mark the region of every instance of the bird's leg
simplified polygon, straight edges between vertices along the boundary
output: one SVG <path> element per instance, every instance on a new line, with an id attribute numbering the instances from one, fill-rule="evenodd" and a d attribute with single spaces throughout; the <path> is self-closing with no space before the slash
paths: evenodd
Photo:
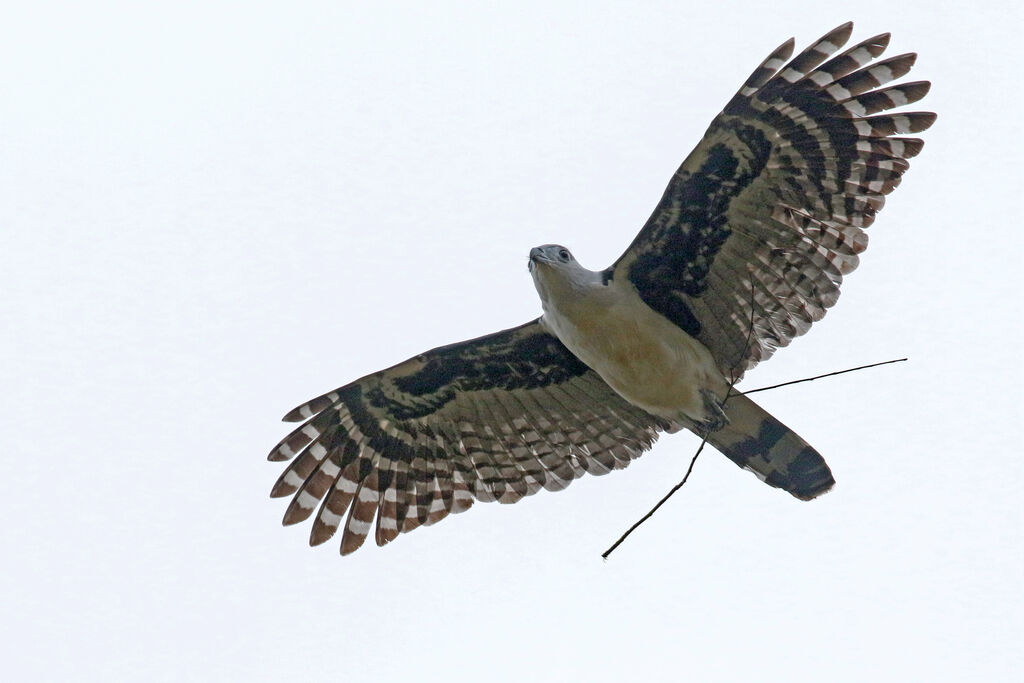
<path id="1" fill-rule="evenodd" d="M 706 415 L 699 425 L 701 429 L 710 432 L 716 431 L 726 426 L 730 422 L 725 412 L 723 403 L 711 390 L 706 388 L 700 390 L 704 405 Z"/>

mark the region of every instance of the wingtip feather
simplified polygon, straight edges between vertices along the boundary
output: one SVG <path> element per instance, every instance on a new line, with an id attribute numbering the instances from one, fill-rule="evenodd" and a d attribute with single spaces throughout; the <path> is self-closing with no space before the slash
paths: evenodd
<path id="1" fill-rule="evenodd" d="M 304 405 L 294 408 L 281 418 L 283 422 L 291 422 L 289 423 L 299 422 L 310 417 L 307 415 L 303 415 L 301 411 L 304 408 L 308 409 L 305 403 Z"/>
<path id="2" fill-rule="evenodd" d="M 852 20 L 844 23 L 831 30 L 822 37 L 819 42 L 826 40 L 840 46 L 846 43 L 852 34 L 854 23 Z"/>

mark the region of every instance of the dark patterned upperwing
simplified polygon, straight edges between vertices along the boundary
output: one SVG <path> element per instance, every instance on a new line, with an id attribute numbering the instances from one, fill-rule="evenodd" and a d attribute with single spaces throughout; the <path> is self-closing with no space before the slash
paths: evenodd
<path id="1" fill-rule="evenodd" d="M 893 190 L 924 142 L 891 135 L 926 130 L 936 118 L 932 113 L 873 114 L 919 100 L 928 92 L 929 82 L 917 82 L 877 89 L 909 71 L 917 55 L 907 53 L 869 65 L 888 45 L 889 33 L 873 37 L 825 62 L 850 37 L 852 23 L 841 25 L 785 65 L 794 45 L 790 38 L 757 69 L 711 125 L 699 145 L 682 164 L 645 227 L 613 267 L 612 277 L 628 277 L 644 301 L 708 347 L 723 373 L 734 379 L 805 331 L 837 301 L 842 276 L 855 268 L 868 240 L 862 229 L 871 224 L 887 193 Z"/>
<path id="2" fill-rule="evenodd" d="M 295 494 L 284 516 L 285 525 L 303 521 L 319 506 L 309 542 L 315 545 L 328 540 L 344 521 L 341 551 L 345 555 L 361 546 L 376 518 L 375 539 L 379 546 L 410 530 L 468 508 L 474 499 L 512 503 L 543 488 L 559 491 L 585 472 L 600 474 L 623 467 L 652 445 L 664 423 L 622 399 L 536 320 L 520 327 L 429 351 L 390 368 L 365 377 L 296 408 L 283 418 L 287 421 L 307 420 L 270 452 L 269 460 L 293 459 L 270 493 L 275 497 Z"/>

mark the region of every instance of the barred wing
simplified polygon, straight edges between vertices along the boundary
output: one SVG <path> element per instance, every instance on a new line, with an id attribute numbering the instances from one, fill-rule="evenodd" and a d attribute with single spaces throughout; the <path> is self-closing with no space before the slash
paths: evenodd
<path id="1" fill-rule="evenodd" d="M 878 89 L 909 71 L 917 55 L 905 54 L 870 64 L 888 46 L 889 34 L 872 37 L 826 62 L 851 36 L 852 22 L 838 27 L 786 64 L 794 46 L 791 38 L 768 57 L 712 123 L 699 145 L 680 166 L 647 224 L 611 270 L 611 277 L 627 276 L 646 303 L 705 344 L 726 376 L 735 378 L 811 327 L 837 300 L 843 275 L 852 271 L 867 244 L 866 229 L 923 144 L 918 138 L 891 137 L 896 133 L 913 133 L 929 128 L 936 116 L 931 113 L 874 114 L 922 99 L 930 87 L 925 81 Z"/>
<path id="2" fill-rule="evenodd" d="M 399 534 L 467 509 L 475 500 L 512 503 L 541 489 L 560 490 L 585 472 L 600 474 L 622 468 L 652 445 L 665 423 L 623 400 L 536 320 L 525 325 L 480 338 L 435 349 L 347 385 L 296 408 L 284 417 L 285 421 L 306 421 L 270 452 L 269 460 L 293 460 L 271 490 L 274 497 L 294 494 L 283 520 L 287 526 L 308 518 L 319 504 L 310 539 L 312 546 L 327 541 L 344 521 L 341 552 L 346 555 L 361 546 L 376 519 L 375 538 L 378 545 L 385 545 Z"/>

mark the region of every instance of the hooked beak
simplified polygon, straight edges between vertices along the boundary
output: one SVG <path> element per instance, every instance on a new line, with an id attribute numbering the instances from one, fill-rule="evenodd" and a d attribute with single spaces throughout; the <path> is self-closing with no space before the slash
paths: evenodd
<path id="1" fill-rule="evenodd" d="M 547 261 L 544 257 L 542 250 L 538 247 L 531 248 L 529 255 L 528 270 L 532 273 L 537 263 Z"/>

